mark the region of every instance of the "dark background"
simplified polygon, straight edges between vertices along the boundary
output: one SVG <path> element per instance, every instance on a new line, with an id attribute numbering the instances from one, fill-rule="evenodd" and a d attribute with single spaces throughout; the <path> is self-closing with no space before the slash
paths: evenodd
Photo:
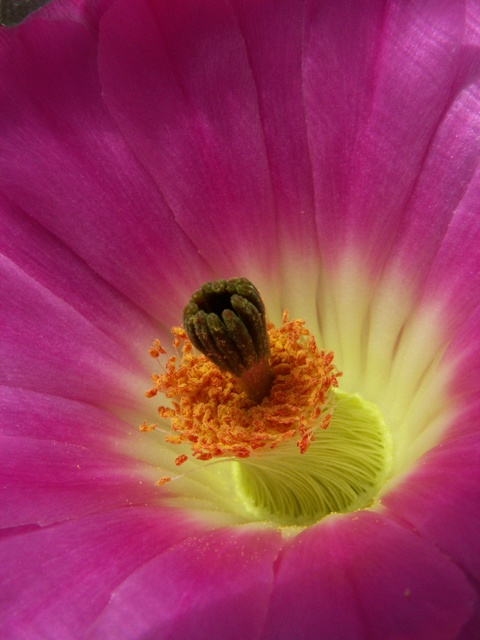
<path id="1" fill-rule="evenodd" d="M 0 23 L 7 26 L 12 26 L 19 23 L 24 19 L 32 12 L 45 4 L 49 0 L 0 0 Z"/>

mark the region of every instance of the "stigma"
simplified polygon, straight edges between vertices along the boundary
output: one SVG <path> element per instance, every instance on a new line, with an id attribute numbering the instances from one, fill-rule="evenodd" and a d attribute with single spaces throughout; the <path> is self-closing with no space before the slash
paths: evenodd
<path id="1" fill-rule="evenodd" d="M 307 451 L 317 432 L 328 427 L 332 416 L 335 395 L 333 391 L 338 385 L 339 374 L 333 363 L 333 353 L 319 349 L 314 338 L 307 329 L 303 320 L 289 320 L 285 311 L 279 328 L 267 321 L 263 302 L 257 289 L 245 278 L 236 278 L 206 284 L 194 294 L 185 308 L 183 316 L 184 326 L 172 328 L 175 354 L 167 358 L 165 348 L 156 340 L 150 350 L 151 357 L 164 359 L 163 372 L 152 374 L 153 387 L 145 393 L 147 397 L 161 395 L 170 401 L 158 407 L 159 417 L 170 420 L 171 430 L 164 438 L 168 443 L 179 445 L 187 445 L 193 457 L 203 461 L 215 459 L 245 459 L 282 446 L 287 442 L 294 443 L 300 456 Z M 143 423 L 140 428 L 145 431 L 159 428 L 158 424 Z M 184 452 L 176 458 L 176 465 L 182 465 L 189 457 Z M 163 477 L 157 484 L 162 484 L 171 478 Z"/>
<path id="2" fill-rule="evenodd" d="M 192 344 L 222 371 L 228 372 L 237 378 L 240 385 L 250 398 L 256 402 L 261 402 L 270 391 L 272 380 L 272 376 L 269 364 L 270 344 L 268 335 L 265 308 L 259 292 L 253 284 L 245 278 L 235 278 L 228 280 L 219 280 L 205 284 L 193 294 L 183 313 L 183 325 Z"/>

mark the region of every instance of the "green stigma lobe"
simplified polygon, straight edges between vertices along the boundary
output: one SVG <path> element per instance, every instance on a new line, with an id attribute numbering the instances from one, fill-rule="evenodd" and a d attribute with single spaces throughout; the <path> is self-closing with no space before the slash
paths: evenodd
<path id="1" fill-rule="evenodd" d="M 193 294 L 183 313 L 183 322 L 187 335 L 195 347 L 222 370 L 230 372 L 236 377 L 240 377 L 253 366 L 269 355 L 269 345 L 266 322 L 265 307 L 258 291 L 251 282 L 244 278 L 236 278 L 228 280 L 220 280 L 206 283 Z"/>

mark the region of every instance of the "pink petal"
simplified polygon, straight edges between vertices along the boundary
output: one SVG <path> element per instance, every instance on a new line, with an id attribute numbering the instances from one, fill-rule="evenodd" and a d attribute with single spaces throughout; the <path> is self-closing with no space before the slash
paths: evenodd
<path id="1" fill-rule="evenodd" d="M 10 261 L 14 263 L 30 278 L 53 294 L 56 298 L 65 301 L 89 323 L 94 325 L 103 333 L 114 339 L 117 344 L 116 351 L 126 356 L 131 363 L 138 362 L 151 368 L 151 361 L 147 354 L 147 350 L 153 338 L 158 336 L 158 326 L 143 312 L 93 271 L 86 263 L 39 224 L 6 199 L 2 201 L 0 195 L 0 201 L 3 205 L 2 217 L 4 224 L 0 241 L 1 251 Z M 75 336 L 64 334 L 66 348 L 69 341 L 76 342 Z"/>
<path id="2" fill-rule="evenodd" d="M 268 159 L 268 168 L 271 176 L 276 216 L 281 241 L 278 246 L 279 256 L 281 260 L 283 244 L 288 243 L 288 250 L 295 253 L 296 261 L 313 252 L 317 261 L 315 266 L 318 270 L 318 248 L 314 215 L 314 199 L 312 175 L 306 129 L 302 89 L 303 11 L 297 0 L 278 0 L 253 3 L 245 0 L 236 0 L 232 3 L 238 20 L 256 89 L 259 110 Z"/>
<path id="3" fill-rule="evenodd" d="M 248 55 L 233 11 L 225 0 L 149 3 L 143 0 L 134 3 L 119 0 L 101 21 L 99 66 L 105 100 L 130 146 L 151 174 L 176 218 L 208 261 L 214 256 L 215 269 L 222 270 L 228 276 L 248 268 L 250 264 L 259 265 L 265 274 L 273 273 L 276 266 L 275 242 L 276 234 L 274 201 L 255 84 L 249 65 Z"/>
<path id="4" fill-rule="evenodd" d="M 467 45 L 478 46 L 480 43 L 480 19 L 478 2 L 475 0 L 466 0 L 466 21 L 464 37 L 464 41 Z"/>
<path id="5" fill-rule="evenodd" d="M 136 377 L 144 374 L 121 350 L 118 344 L 85 318 L 65 301 L 56 296 L 6 258 L 0 257 L 0 264 L 3 274 L 2 346 L 1 360 L 8 365 L 3 367 L 1 382 L 28 390 L 37 390 L 92 402 L 133 408 L 139 404 L 140 392 L 137 399 L 132 393 L 138 386 Z"/>
<path id="6" fill-rule="evenodd" d="M 409 287 L 414 283 L 423 285 L 427 304 L 438 303 L 440 299 L 447 308 L 457 326 L 470 311 L 477 298 L 470 294 L 479 286 L 478 269 L 473 268 L 479 258 L 477 213 L 480 190 L 480 174 L 479 169 L 480 147 L 471 141 L 480 138 L 480 58 L 470 65 L 459 92 L 443 117 L 430 144 L 430 148 L 408 206 L 408 215 L 395 241 L 394 254 L 389 267 L 403 278 L 404 285 Z"/>
<path id="7" fill-rule="evenodd" d="M 404 521 L 409 523 L 424 538 L 430 540 L 455 561 L 468 574 L 480 583 L 480 538 L 478 534 L 480 530 L 480 439 L 478 435 L 478 423 L 479 414 L 478 406 L 474 414 L 460 416 L 461 421 L 470 419 L 477 430 L 473 435 L 448 439 L 424 455 L 399 484 L 382 498 L 382 504 Z"/>
<path id="8" fill-rule="evenodd" d="M 227 529 L 188 538 L 185 542 L 174 547 L 144 565 L 113 592 L 112 599 L 96 622 L 89 637 L 101 639 L 114 636 L 119 639 L 144 638 L 174 638 L 202 640 L 241 640 L 258 638 L 263 624 L 273 579 L 273 564 L 282 538 L 277 532 L 242 529 Z"/>
<path id="9" fill-rule="evenodd" d="M 464 196 L 454 212 L 432 266 L 431 273 L 425 285 L 425 296 L 428 302 L 443 304 L 446 310 L 445 329 L 447 335 L 454 335 L 460 324 L 466 320 L 472 312 L 478 313 L 479 308 L 480 278 L 480 236 L 479 213 L 480 191 L 480 164 L 477 159 L 477 169 L 471 183 L 468 187 Z M 480 85 L 477 85 L 477 103 L 473 106 L 476 110 L 478 124 L 477 139 L 480 139 Z M 477 331 L 472 334 L 472 343 L 477 341 L 478 325 Z M 471 135 L 476 131 L 471 128 Z"/>
<path id="10" fill-rule="evenodd" d="M 4 424 L 0 438 L 0 466 L 2 470 L 0 527 L 14 527 L 32 524 L 44 525 L 114 508 L 151 503 L 160 498 L 160 491 L 146 474 L 146 464 L 128 457 L 126 453 L 141 434 L 133 427 L 99 409 L 73 401 L 17 389 L 0 388 L 1 411 Z"/>
<path id="11" fill-rule="evenodd" d="M 152 179 L 133 155 L 104 105 L 97 75 L 97 44 L 93 33 L 78 22 L 62 21 L 61 28 L 55 22 L 32 19 L 4 36 L 0 50 L 0 65 L 5 71 L 0 88 L 2 103 L 2 123 L 9 123 L 2 131 L 2 154 L 0 158 L 0 183 L 10 199 L 74 251 L 97 273 L 140 307 L 161 318 L 169 326 L 178 322 L 185 299 L 201 280 L 209 280 L 210 271 L 187 235 L 181 230 Z"/>
<path id="12" fill-rule="evenodd" d="M 300 637 L 304 640 L 333 637 L 337 640 L 382 640 L 390 639 L 415 640 L 452 640 L 470 618 L 476 597 L 461 571 L 451 561 L 428 542 L 379 515 L 365 511 L 345 516 L 332 516 L 319 525 L 308 529 L 297 536 L 280 555 L 273 594 L 263 637 L 279 640 Z"/>
<path id="13" fill-rule="evenodd" d="M 362 258 L 371 268 L 382 264 L 391 249 L 411 192 L 415 186 L 432 138 L 449 102 L 458 62 L 457 58 L 464 25 L 463 2 L 431 0 L 417 3 L 372 2 L 367 5 L 346 1 L 340 2 L 309 2 L 307 6 L 305 42 L 304 83 L 306 114 L 314 178 L 319 229 L 323 251 L 334 259 L 345 247 L 362 253 Z"/>
<path id="14" fill-rule="evenodd" d="M 477 404 L 480 394 L 480 305 L 475 310 L 468 319 L 464 320 L 446 349 L 444 359 L 446 366 L 451 367 L 452 373 L 449 393 L 452 398 L 463 411 L 470 411 L 471 406 Z M 454 426 L 455 432 L 471 431 L 478 428 L 475 419 L 459 419 Z M 470 300 L 463 300 L 457 312 L 459 316 L 463 315 L 463 307 L 472 305 Z M 464 292 L 468 289 L 468 284 L 465 284 Z M 452 313 L 451 318 L 456 317 Z M 452 306 L 452 311 L 456 308 Z"/>
<path id="15" fill-rule="evenodd" d="M 1 558 L 1 589 L 4 600 L 0 614 L 0 626 L 4 638 L 46 638 L 66 640 L 86 637 L 86 633 L 95 620 L 109 604 L 112 592 L 125 580 L 146 563 L 188 536 L 198 535 L 201 528 L 180 512 L 140 506 L 113 510 L 30 532 L 18 534 L 2 541 Z M 145 593 L 140 590 L 138 597 Z"/>
<path id="16" fill-rule="evenodd" d="M 470 620 L 460 633 L 454 640 L 478 640 L 478 631 L 480 628 L 480 600 L 478 600 L 476 604 L 474 614 Z"/>

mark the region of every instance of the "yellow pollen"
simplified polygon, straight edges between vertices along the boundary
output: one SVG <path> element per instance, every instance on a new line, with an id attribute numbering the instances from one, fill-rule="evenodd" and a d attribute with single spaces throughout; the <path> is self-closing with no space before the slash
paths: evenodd
<path id="1" fill-rule="evenodd" d="M 179 327 L 172 328 L 175 349 L 181 348 L 181 353 L 167 359 L 163 374 L 152 374 L 154 386 L 145 395 L 149 398 L 161 393 L 171 400 L 171 407 L 159 406 L 159 415 L 170 420 L 172 432 L 165 437 L 166 442 L 174 444 L 189 444 L 193 457 L 203 461 L 215 458 L 246 458 L 263 448 L 273 449 L 285 440 L 295 438 L 300 454 L 304 454 L 315 437 L 317 428 L 326 429 L 330 422 L 333 406 L 333 388 L 338 386 L 337 378 L 341 375 L 333 364 L 333 353 L 319 350 L 312 335 L 306 329 L 302 320 L 289 321 L 286 311 L 279 329 L 268 323 L 270 346 L 270 363 L 273 381 L 269 395 L 256 405 L 241 388 L 234 376 L 221 370 L 203 355 L 196 355 L 185 331 Z M 157 339 L 149 352 L 154 359 L 166 352 Z M 150 431 L 159 427 L 155 424 L 144 423 L 139 427 L 143 431 Z M 178 467 L 188 459 L 183 453 L 174 461 Z M 157 484 L 168 482 L 169 478 L 163 476 Z"/>

